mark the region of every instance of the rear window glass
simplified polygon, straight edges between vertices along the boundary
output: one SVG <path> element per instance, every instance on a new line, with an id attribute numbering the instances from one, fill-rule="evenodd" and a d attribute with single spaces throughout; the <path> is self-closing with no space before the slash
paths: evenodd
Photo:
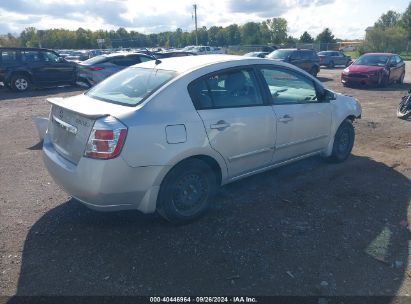
<path id="1" fill-rule="evenodd" d="M 156 91 L 167 82 L 174 78 L 178 74 L 174 71 L 131 67 L 115 74 L 99 84 L 87 92 L 86 95 L 101 100 L 113 103 L 133 106 L 138 104 L 150 95 Z"/>
<path id="2" fill-rule="evenodd" d="M 91 65 L 105 62 L 109 59 L 105 56 L 99 55 L 101 56 L 97 56 L 84 61 L 81 63 L 84 64 Z"/>
<path id="3" fill-rule="evenodd" d="M 1 51 L 1 58 L 0 58 L 2 63 L 8 63 L 17 61 L 17 52 L 15 51 Z"/>

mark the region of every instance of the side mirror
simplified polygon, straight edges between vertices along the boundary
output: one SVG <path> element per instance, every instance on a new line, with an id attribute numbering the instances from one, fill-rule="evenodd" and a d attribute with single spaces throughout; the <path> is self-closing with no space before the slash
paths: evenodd
<path id="1" fill-rule="evenodd" d="M 325 89 L 321 99 L 323 100 L 321 101 L 327 102 L 332 100 L 336 100 L 337 98 L 337 97 L 336 93 L 333 92 L 326 89 Z"/>

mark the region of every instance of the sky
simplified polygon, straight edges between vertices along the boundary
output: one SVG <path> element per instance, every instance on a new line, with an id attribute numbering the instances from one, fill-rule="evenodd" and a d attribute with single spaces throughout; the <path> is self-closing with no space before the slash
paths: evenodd
<path id="1" fill-rule="evenodd" d="M 360 39 L 364 37 L 366 28 L 373 25 L 376 20 L 384 13 L 391 9 L 402 13 L 411 1 L 401 0 L 250 0 L 159 0 L 154 1 L 140 0 L 0 0 L 0 34 L 14 33 L 19 34 L 24 28 L 33 26 L 39 29 L 64 28 L 74 30 L 80 27 L 92 30 L 104 29 L 109 30 L 121 27 L 147 34 L 161 32 L 181 28 L 185 31 L 191 31 L 195 28 L 192 16 L 194 3 L 198 4 L 198 27 L 225 26 L 235 23 L 240 25 L 250 21 L 259 22 L 272 17 L 284 17 L 288 22 L 288 30 L 290 35 L 298 38 L 306 30 L 314 37 L 328 26 L 337 38 L 346 39 Z"/>

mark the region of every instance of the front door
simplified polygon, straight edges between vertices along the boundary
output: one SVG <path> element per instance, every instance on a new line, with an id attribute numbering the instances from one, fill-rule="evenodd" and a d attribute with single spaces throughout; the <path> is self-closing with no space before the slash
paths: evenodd
<path id="1" fill-rule="evenodd" d="M 267 166 L 271 163 L 275 138 L 275 122 L 270 105 L 265 105 L 253 69 L 247 68 L 220 71 L 199 79 L 190 85 L 190 94 L 203 121 L 211 147 L 224 157 L 229 171 L 229 176 L 232 178 Z"/>
<path id="2" fill-rule="evenodd" d="M 298 72 L 276 67 L 265 67 L 260 69 L 269 89 L 272 100 L 272 108 L 276 121 L 276 139 L 273 163 L 277 163 L 300 156 L 324 150 L 327 146 L 330 139 L 331 128 L 332 110 L 330 102 L 320 102 L 313 80 Z"/>

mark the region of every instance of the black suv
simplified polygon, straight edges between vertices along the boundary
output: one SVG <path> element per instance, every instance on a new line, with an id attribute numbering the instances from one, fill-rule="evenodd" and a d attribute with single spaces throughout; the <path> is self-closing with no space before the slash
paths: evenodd
<path id="1" fill-rule="evenodd" d="M 304 70 L 314 76 L 316 76 L 320 70 L 320 60 L 315 50 L 303 49 L 277 49 L 265 57 L 271 59 L 287 62 L 292 64 Z"/>
<path id="2" fill-rule="evenodd" d="M 76 65 L 65 60 L 55 52 L 49 49 L 31 48 L 0 48 L 0 82 L 15 91 L 22 92 L 27 90 L 34 86 L 40 87 L 41 86 L 45 87 L 68 84 L 75 84 L 76 70 Z"/>

